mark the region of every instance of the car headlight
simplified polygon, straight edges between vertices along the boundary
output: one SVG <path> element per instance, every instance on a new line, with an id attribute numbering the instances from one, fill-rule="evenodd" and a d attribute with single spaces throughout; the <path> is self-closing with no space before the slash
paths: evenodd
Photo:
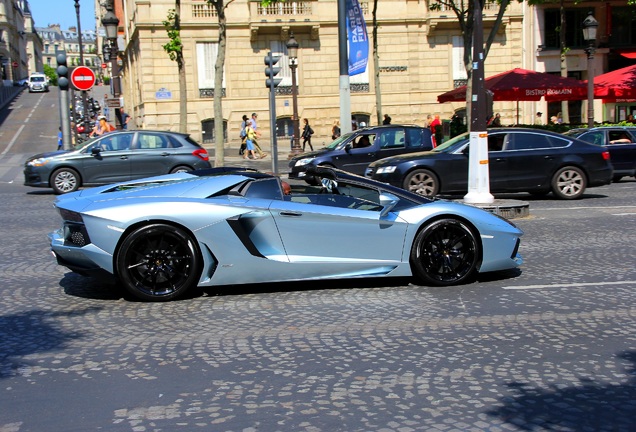
<path id="1" fill-rule="evenodd" d="M 48 158 L 39 158 L 28 162 L 27 165 L 37 167 L 42 166 L 48 163 L 51 160 Z"/>
<path id="2" fill-rule="evenodd" d="M 304 158 L 299 160 L 294 165 L 298 167 L 303 166 L 311 163 L 315 158 Z"/>
<path id="3" fill-rule="evenodd" d="M 386 166 L 384 167 L 380 167 L 376 170 L 376 174 L 388 174 L 393 173 L 396 169 L 398 167 L 394 166 Z"/>

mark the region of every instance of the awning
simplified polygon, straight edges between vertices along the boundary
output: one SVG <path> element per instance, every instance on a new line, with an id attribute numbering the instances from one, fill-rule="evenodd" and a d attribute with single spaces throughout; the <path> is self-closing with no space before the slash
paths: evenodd
<path id="1" fill-rule="evenodd" d="M 636 50 L 632 49 L 615 49 L 614 51 L 624 57 L 630 59 L 636 59 Z"/>

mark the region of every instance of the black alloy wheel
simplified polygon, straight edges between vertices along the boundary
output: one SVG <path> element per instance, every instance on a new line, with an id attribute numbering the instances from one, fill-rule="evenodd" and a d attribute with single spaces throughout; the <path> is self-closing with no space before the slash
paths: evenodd
<path id="1" fill-rule="evenodd" d="M 440 183 L 436 175 L 431 171 L 424 169 L 417 169 L 407 175 L 404 181 L 403 188 L 411 192 L 430 197 L 436 196 L 439 192 L 440 187 Z"/>
<path id="2" fill-rule="evenodd" d="M 164 224 L 153 224 L 138 228 L 127 236 L 122 243 L 116 258 L 116 269 L 118 277 L 128 291 L 140 299 L 152 301 L 164 301 L 174 299 L 197 285 L 201 271 L 201 258 L 197 245 L 188 233 L 180 228 Z"/>
<path id="3" fill-rule="evenodd" d="M 438 286 L 449 286 L 463 283 L 474 277 L 480 258 L 480 245 L 473 231 L 463 222 L 456 219 L 447 218 L 433 221 L 419 232 L 411 249 L 410 260 L 414 275 L 426 284 Z"/>

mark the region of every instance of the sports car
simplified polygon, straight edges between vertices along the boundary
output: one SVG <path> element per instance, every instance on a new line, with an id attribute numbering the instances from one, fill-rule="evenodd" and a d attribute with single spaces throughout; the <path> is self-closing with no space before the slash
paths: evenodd
<path id="1" fill-rule="evenodd" d="M 61 228 L 49 234 L 52 251 L 60 264 L 80 274 L 103 273 L 113 274 L 129 292 L 142 300 L 161 301 L 173 299 L 196 287 L 342 278 L 414 277 L 423 284 L 444 286 L 466 283 L 479 273 L 513 269 L 522 263 L 518 250 L 522 231 L 505 219 L 473 206 L 425 197 L 366 178 L 331 168 L 315 167 L 310 173 L 321 180 L 319 187 L 305 184 L 292 185 L 273 175 L 243 168 L 219 168 L 171 174 L 78 191 L 57 197 L 55 205 L 63 221 Z"/>

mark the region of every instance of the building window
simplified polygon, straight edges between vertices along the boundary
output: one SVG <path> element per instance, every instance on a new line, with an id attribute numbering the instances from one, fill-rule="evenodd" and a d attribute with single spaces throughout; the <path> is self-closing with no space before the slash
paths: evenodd
<path id="1" fill-rule="evenodd" d="M 467 84 L 467 74 L 466 69 L 464 63 L 464 45 L 462 36 L 452 36 L 452 68 L 454 88 Z"/>
<path id="2" fill-rule="evenodd" d="M 632 46 L 636 45 L 636 12 L 633 7 L 613 7 L 611 11 L 611 28 L 608 30 L 610 34 L 610 47 L 628 46 Z"/>
<path id="3" fill-rule="evenodd" d="M 206 119 L 201 122 L 202 130 L 202 143 L 216 143 L 215 135 L 215 124 L 214 119 Z M 223 120 L 223 128 L 224 142 L 227 142 L 227 121 Z"/>
<path id="4" fill-rule="evenodd" d="M 196 43 L 197 63 L 199 97 L 204 98 L 214 97 L 215 64 L 218 53 L 218 43 L 205 42 L 205 43 Z M 222 95 L 225 96 L 225 72 L 223 75 L 222 88 Z"/>
<path id="5" fill-rule="evenodd" d="M 566 32 L 565 36 L 566 46 L 569 48 L 580 48 L 586 45 L 583 39 L 583 34 L 581 30 L 581 25 L 587 16 L 589 8 L 581 8 L 577 9 L 565 9 Z M 544 14 L 544 27 L 545 31 L 544 44 L 547 49 L 560 49 L 560 9 L 545 9 Z"/>

